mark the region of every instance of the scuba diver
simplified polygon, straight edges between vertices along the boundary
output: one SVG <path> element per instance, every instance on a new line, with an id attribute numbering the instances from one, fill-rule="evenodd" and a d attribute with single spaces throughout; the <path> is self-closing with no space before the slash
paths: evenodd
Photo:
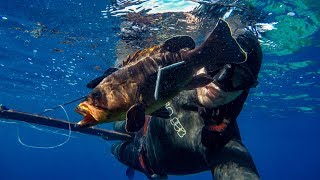
<path id="1" fill-rule="evenodd" d="M 193 90 L 183 91 L 165 106 L 154 113 L 168 113 L 168 119 L 163 119 L 153 116 L 146 116 L 146 121 L 143 128 L 138 132 L 134 134 L 134 140 L 130 141 L 124 141 L 113 145 L 112 152 L 119 161 L 129 167 L 143 172 L 149 179 L 166 178 L 168 174 L 175 175 L 183 175 L 196 173 L 210 170 L 214 179 L 259 179 L 259 175 L 252 158 L 244 145 L 242 144 L 240 134 L 236 120 L 242 109 L 251 88 L 256 86 L 262 60 L 262 53 L 260 45 L 256 36 L 245 28 L 238 28 L 240 23 L 230 20 L 229 24 L 233 32 L 233 36 L 239 44 L 247 53 L 248 57 L 246 63 L 233 65 L 228 64 L 218 67 L 203 68 L 197 73 L 205 73 L 213 77 L 214 81 L 204 87 Z M 125 121 L 115 123 L 114 130 L 121 132 L 126 132 L 125 127 Z M 126 173 L 130 175 L 130 168 Z"/>
<path id="2" fill-rule="evenodd" d="M 200 69 L 197 73 L 211 76 L 213 81 L 205 86 L 191 90 L 186 90 L 181 92 L 164 106 L 150 115 L 145 116 L 145 121 L 144 125 L 138 132 L 130 133 L 134 138 L 131 140 L 124 141 L 114 144 L 111 149 L 112 153 L 120 162 L 129 167 L 126 173 L 129 178 L 132 178 L 133 169 L 143 172 L 149 179 L 162 179 L 167 178 L 167 175 L 185 175 L 207 171 L 211 171 L 214 179 L 260 179 L 259 175 L 251 155 L 241 141 L 239 129 L 236 121 L 242 109 L 251 88 L 256 86 L 259 73 L 262 61 L 262 51 L 257 36 L 252 28 L 248 28 L 247 21 L 243 21 L 237 12 L 232 16 L 224 17 L 231 29 L 233 37 L 247 54 L 247 62 L 240 64 L 225 64 L 217 66 L 207 67 Z M 197 10 L 197 14 L 203 14 L 202 10 L 209 11 L 217 11 L 219 15 L 215 17 L 221 17 L 221 13 L 228 14 L 228 8 L 224 11 L 215 7 L 203 6 Z M 126 133 L 126 121 L 121 121 L 114 124 L 114 130 L 122 133 Z M 95 84 L 114 71 L 112 71 L 99 78 L 92 84 Z M 128 49 L 120 45 L 118 49 L 121 50 Z M 213 21 L 201 21 L 206 22 L 213 23 Z"/>

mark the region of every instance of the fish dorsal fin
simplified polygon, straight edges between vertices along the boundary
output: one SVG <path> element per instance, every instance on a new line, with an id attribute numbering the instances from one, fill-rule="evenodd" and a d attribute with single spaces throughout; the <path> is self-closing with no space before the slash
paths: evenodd
<path id="1" fill-rule="evenodd" d="M 123 61 L 121 67 L 124 67 L 131 63 L 136 61 L 138 59 L 136 58 L 138 55 L 142 50 L 139 50 L 134 53 L 135 54 L 129 55 L 131 54 L 128 55 L 126 60 Z"/>
<path id="2" fill-rule="evenodd" d="M 176 36 L 167 40 L 163 43 L 160 45 L 152 46 L 152 47 L 141 50 L 139 50 L 132 54 L 127 56 L 127 59 L 122 62 L 122 67 L 123 67 L 127 66 L 138 61 L 145 57 L 154 55 L 155 54 L 162 52 L 160 51 L 178 52 L 182 49 L 185 48 L 194 49 L 195 47 L 195 43 L 193 39 L 189 36 Z"/>
<path id="3" fill-rule="evenodd" d="M 149 56 L 151 56 L 155 54 L 160 52 L 159 49 L 160 51 L 160 46 L 158 45 L 156 46 L 155 46 L 141 50 L 136 51 L 136 52 L 131 55 L 128 55 L 126 61 L 125 59 L 122 63 L 122 67 L 129 65 L 140 60 L 144 57 Z"/>
<path id="4" fill-rule="evenodd" d="M 161 46 L 162 49 L 166 51 L 173 52 L 178 52 L 182 49 L 185 48 L 194 49 L 195 47 L 195 43 L 193 39 L 189 36 L 175 36 L 165 41 Z"/>

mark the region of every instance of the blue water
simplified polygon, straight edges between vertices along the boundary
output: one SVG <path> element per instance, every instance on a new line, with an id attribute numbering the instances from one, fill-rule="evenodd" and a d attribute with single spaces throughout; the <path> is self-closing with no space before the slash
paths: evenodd
<path id="1" fill-rule="evenodd" d="M 119 30 L 120 18 L 112 16 L 104 12 L 112 4 L 105 0 L 88 1 L 82 0 L 65 1 L 61 0 L 1 0 L 0 5 L 0 103 L 17 110 L 28 112 L 39 113 L 45 109 L 82 96 L 90 92 L 85 87 L 86 83 L 103 72 L 102 70 L 111 66 L 116 62 L 115 45 L 119 38 L 116 34 Z M 259 79 L 260 84 L 257 88 L 253 89 L 244 109 L 238 119 L 243 141 L 253 157 L 262 179 L 320 179 L 319 169 L 320 165 L 320 134 L 319 109 L 320 105 L 319 82 L 319 62 L 320 52 L 319 43 L 320 35 L 317 24 L 317 30 L 308 37 L 312 43 L 290 54 L 279 56 L 269 52 L 264 54 L 262 69 Z M 0 180 L 28 179 L 128 179 L 125 175 L 126 167 L 118 162 L 110 153 L 110 147 L 111 143 L 94 137 L 77 134 L 72 134 L 71 140 L 61 147 L 49 150 L 28 148 L 19 144 L 18 137 L 25 143 L 36 146 L 50 146 L 58 144 L 64 141 L 67 137 L 59 135 L 36 130 L 28 125 L 21 123 L 16 124 L 0 123 Z M 199 174 L 183 176 L 169 176 L 170 179 L 182 179 L 211 178 L 209 171 Z M 77 122 L 81 117 L 73 112 L 74 104 L 65 107 L 71 120 Z M 54 117 L 66 119 L 65 115 L 61 109 L 47 114 Z M 135 179 L 146 179 L 142 173 L 136 173 Z M 111 129 L 111 124 L 102 127 Z"/>

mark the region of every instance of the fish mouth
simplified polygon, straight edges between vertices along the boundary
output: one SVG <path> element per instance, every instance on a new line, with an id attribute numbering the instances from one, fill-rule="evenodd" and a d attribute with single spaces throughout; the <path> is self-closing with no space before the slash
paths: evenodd
<path id="1" fill-rule="evenodd" d="M 79 104 L 75 110 L 75 111 L 85 117 L 84 118 L 84 119 L 78 122 L 77 125 L 80 127 L 88 127 L 96 125 L 99 121 L 94 114 L 93 108 L 87 102 L 83 102 Z"/>

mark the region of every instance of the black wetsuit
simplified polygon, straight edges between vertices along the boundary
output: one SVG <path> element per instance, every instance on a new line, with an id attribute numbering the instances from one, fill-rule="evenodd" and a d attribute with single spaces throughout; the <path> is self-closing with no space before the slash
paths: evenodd
<path id="1" fill-rule="evenodd" d="M 248 95 L 248 89 L 245 89 L 241 95 L 231 102 L 215 109 L 207 110 L 205 115 L 198 113 L 202 106 L 198 103 L 195 90 L 182 92 L 165 106 L 172 114 L 169 119 L 163 119 L 152 116 L 144 134 L 142 130 L 137 133 L 134 141 L 130 142 L 123 142 L 112 147 L 113 154 L 123 163 L 128 166 L 144 172 L 149 177 L 153 174 L 164 175 L 170 174 L 181 175 L 190 174 L 204 171 L 211 170 L 215 179 L 260 179 L 254 163 L 249 153 L 245 147 L 241 142 L 240 134 L 236 120 Z M 243 30 L 236 30 L 234 35 L 241 46 L 248 54 L 247 66 L 256 77 L 260 69 L 262 56 L 260 46 L 256 38 L 250 32 Z M 223 118 L 227 116 L 231 121 L 222 137 L 214 140 L 211 147 L 205 147 L 202 143 L 202 129 L 204 126 L 207 118 Z M 124 127 L 121 123 L 116 125 L 116 130 L 120 130 Z M 143 168 L 139 159 L 142 154 L 144 161 Z M 209 117 L 212 113 L 214 117 Z"/>
<path id="2" fill-rule="evenodd" d="M 209 170 L 213 170 L 215 177 L 222 176 L 226 178 L 237 177 L 244 177 L 254 179 L 259 177 L 252 159 L 246 148 L 242 144 L 237 124 L 234 118 L 228 128 L 228 136 L 216 141 L 216 147 L 208 148 L 202 145 L 201 140 L 201 131 L 204 125 L 204 121 L 196 109 L 192 110 L 195 106 L 188 105 L 191 101 L 196 102 L 194 91 L 182 92 L 178 97 L 174 98 L 166 107 L 174 112 L 169 119 L 162 119 L 154 117 L 151 118 L 144 138 L 140 131 L 133 142 L 122 143 L 122 145 L 118 146 L 114 150 L 115 155 L 122 163 L 149 174 L 153 172 L 147 172 L 142 168 L 138 159 L 140 153 L 144 153 L 146 164 L 154 173 L 161 175 L 171 174 L 180 175 L 190 174 Z M 221 115 L 231 110 L 237 115 L 242 109 L 241 103 L 246 99 L 247 93 L 246 91 L 234 101 L 228 105 L 219 108 Z M 141 142 L 145 146 L 141 151 Z"/>

